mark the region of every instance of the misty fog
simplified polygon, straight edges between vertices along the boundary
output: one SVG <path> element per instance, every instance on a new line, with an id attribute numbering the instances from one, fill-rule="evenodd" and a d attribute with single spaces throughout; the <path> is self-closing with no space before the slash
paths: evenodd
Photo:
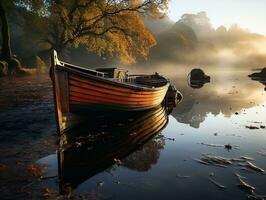
<path id="1" fill-rule="evenodd" d="M 179 21 L 170 25 L 170 21 L 164 20 L 160 23 L 168 25 L 164 31 L 156 32 L 157 28 L 154 24 L 148 25 L 154 32 L 156 34 L 157 44 L 151 51 L 149 59 L 144 63 L 148 65 L 152 64 L 153 66 L 157 64 L 172 65 L 194 66 L 209 67 L 218 67 L 241 70 L 245 69 L 262 68 L 266 62 L 266 37 L 257 33 L 253 33 L 243 29 L 236 24 L 227 29 L 226 27 L 222 25 L 217 28 L 214 28 L 211 23 L 211 19 L 209 19 L 206 12 L 201 12 L 196 14 L 184 14 Z"/>

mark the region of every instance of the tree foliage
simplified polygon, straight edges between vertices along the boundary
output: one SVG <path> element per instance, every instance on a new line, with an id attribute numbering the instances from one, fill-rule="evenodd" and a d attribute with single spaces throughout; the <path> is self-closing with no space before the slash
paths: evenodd
<path id="1" fill-rule="evenodd" d="M 60 53 L 65 49 L 71 47 L 78 47 L 81 45 L 85 45 L 89 51 L 95 52 L 101 56 L 115 56 L 119 57 L 122 63 L 132 63 L 136 61 L 137 57 L 142 57 L 147 58 L 150 48 L 156 44 L 156 41 L 152 34 L 145 26 L 143 22 L 143 18 L 162 18 L 167 8 L 168 0 L 80 0 L 39 0 L 35 1 L 31 0 L 19 0 L 16 4 L 41 17 L 43 21 L 42 27 L 43 31 L 43 36 L 42 41 L 47 50 L 55 49 Z"/>

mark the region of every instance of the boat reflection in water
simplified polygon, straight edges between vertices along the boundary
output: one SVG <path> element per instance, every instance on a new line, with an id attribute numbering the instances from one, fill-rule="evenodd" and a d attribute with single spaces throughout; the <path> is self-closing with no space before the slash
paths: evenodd
<path id="1" fill-rule="evenodd" d="M 115 114 L 97 114 L 82 123 L 63 132 L 60 141 L 60 147 L 58 153 L 60 188 L 60 193 L 62 194 L 69 190 L 69 188 L 74 189 L 84 181 L 110 167 L 114 164 L 118 164 L 123 159 L 140 148 L 140 147 L 162 131 L 168 122 L 168 115 L 171 111 L 171 108 L 167 108 L 160 106 L 150 110 L 131 113 Z"/>

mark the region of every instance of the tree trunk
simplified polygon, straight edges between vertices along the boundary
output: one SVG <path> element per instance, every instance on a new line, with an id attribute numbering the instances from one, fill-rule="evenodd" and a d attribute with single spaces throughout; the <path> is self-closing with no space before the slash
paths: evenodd
<path id="1" fill-rule="evenodd" d="M 10 42 L 10 35 L 9 28 L 8 24 L 5 10 L 0 0 L 0 18 L 2 26 L 1 30 L 2 36 L 2 46 L 1 59 L 2 59 L 8 62 L 11 60 L 12 56 Z"/>

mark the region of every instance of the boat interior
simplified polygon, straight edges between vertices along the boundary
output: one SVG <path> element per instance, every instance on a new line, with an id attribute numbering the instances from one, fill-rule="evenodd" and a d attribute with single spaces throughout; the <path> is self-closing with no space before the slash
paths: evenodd
<path id="1" fill-rule="evenodd" d="M 60 61 L 60 67 L 62 67 L 66 69 L 70 69 L 71 71 L 75 71 L 92 75 L 108 79 L 113 79 L 111 80 L 132 84 L 137 85 L 143 87 L 149 87 L 151 88 L 156 87 L 160 87 L 165 85 L 169 82 L 167 79 L 160 75 L 156 72 L 155 74 L 151 75 L 145 75 L 141 74 L 137 75 L 132 75 L 128 74 L 128 71 L 120 68 L 99 68 L 95 70 L 93 70 L 86 68 L 74 65 L 64 62 Z"/>

